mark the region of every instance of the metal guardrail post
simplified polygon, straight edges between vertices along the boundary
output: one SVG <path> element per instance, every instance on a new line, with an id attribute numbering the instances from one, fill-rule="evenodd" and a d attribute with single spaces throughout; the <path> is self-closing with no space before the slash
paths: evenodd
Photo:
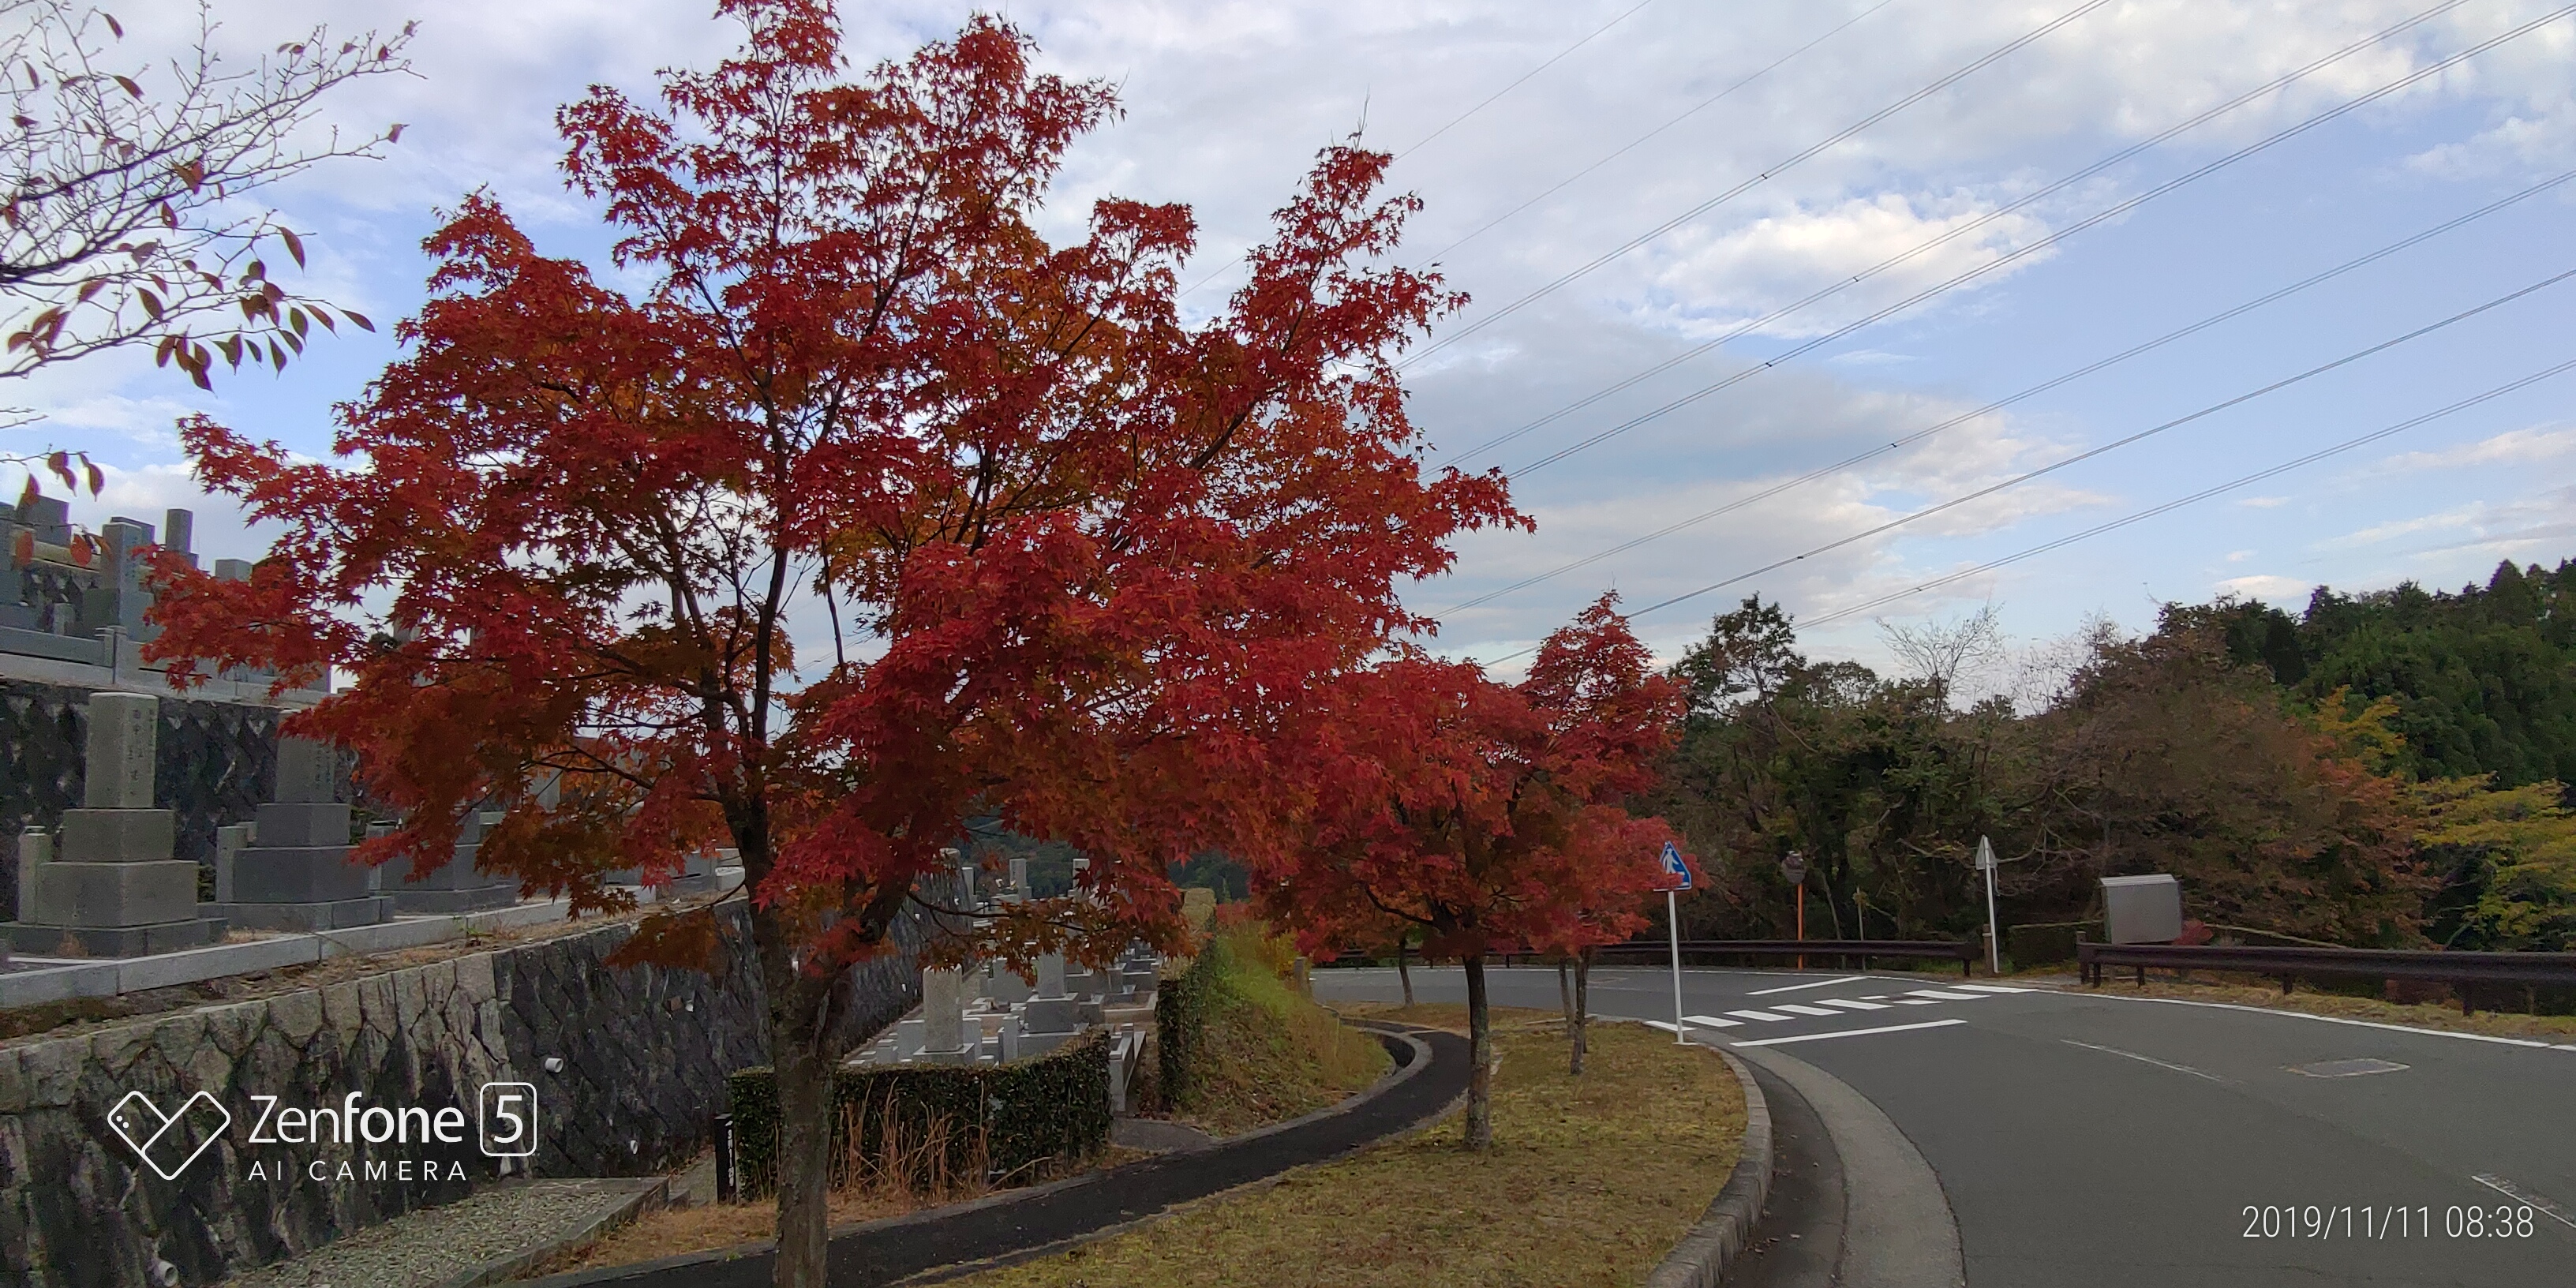
<path id="1" fill-rule="evenodd" d="M 733 1117 L 729 1112 L 716 1115 L 714 1122 L 714 1147 L 717 1199 L 719 1203 L 730 1204 L 738 1201 L 738 1181 L 735 1167 Z"/>

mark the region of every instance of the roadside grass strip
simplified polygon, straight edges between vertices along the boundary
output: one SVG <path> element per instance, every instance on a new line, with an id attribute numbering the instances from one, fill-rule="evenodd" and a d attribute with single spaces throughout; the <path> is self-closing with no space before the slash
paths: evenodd
<path id="1" fill-rule="evenodd" d="M 1494 1084 L 1494 1148 L 1478 1155 L 1460 1149 L 1457 1118 L 1337 1162 L 1303 1169 L 1070 1251 L 952 1281 L 980 1288 L 1072 1288 L 1076 1285 L 1164 1288 L 1210 1284 L 1330 1285 L 1334 1288 L 1466 1288 L 1470 1285 L 1597 1288 L 1639 1284 L 1694 1224 L 1733 1170 L 1744 1127 L 1743 1095 L 1731 1071 L 1709 1052 L 1678 1045 L 1649 1025 L 1597 1022 L 1590 1027 L 1587 1072 L 1578 1078 L 1567 1072 L 1568 1044 L 1553 1012 L 1495 1011 L 1501 1067 Z M 1435 1007 L 1377 1010 L 1353 1006 L 1351 1012 L 1417 1023 Z"/>

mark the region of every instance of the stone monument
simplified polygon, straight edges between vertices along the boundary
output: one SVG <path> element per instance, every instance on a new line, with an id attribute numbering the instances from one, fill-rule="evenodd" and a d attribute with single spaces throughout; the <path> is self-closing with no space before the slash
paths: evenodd
<path id="1" fill-rule="evenodd" d="M 350 806 L 336 801 L 337 759 L 332 747 L 316 741 L 282 736 L 278 742 L 275 800 L 259 805 L 247 844 L 224 856 L 223 836 L 218 838 L 218 904 L 214 908 L 234 926 L 278 930 L 324 930 L 376 924 L 391 916 L 392 901 L 379 893 L 381 869 L 350 863 Z"/>
<path id="2" fill-rule="evenodd" d="M 484 872 L 474 862 L 484 833 L 503 819 L 500 811 L 481 811 L 469 814 L 459 830 L 455 854 L 448 864 L 416 881 L 400 879 L 408 872 L 407 866 L 396 867 L 383 883 L 397 913 L 417 915 L 452 915 L 512 905 L 519 900 L 517 880 Z"/>
<path id="3" fill-rule="evenodd" d="M 971 1041 L 964 1013 L 969 992 L 963 971 L 951 968 L 930 967 L 923 970 L 923 1046 L 918 1058 L 933 1063 L 973 1063 L 978 1057 L 981 1045 L 980 1025 L 974 1027 Z"/>
<path id="4" fill-rule="evenodd" d="M 197 898 L 199 865 L 175 858 L 176 818 L 174 811 L 152 808 L 159 715 L 159 700 L 147 695 L 99 692 L 89 699 L 85 767 L 85 807 L 66 810 L 59 833 L 21 836 L 21 920 L 5 927 L 12 947 L 23 954 L 49 956 L 69 949 L 85 956 L 129 957 L 201 946 L 221 938 L 225 920 L 202 915 Z"/>
<path id="5" fill-rule="evenodd" d="M 1034 1037 L 1044 1035 L 1069 1035 L 1078 1031 L 1080 1022 L 1077 999 L 1067 992 L 1065 959 L 1059 951 L 1041 955 L 1037 962 L 1035 992 L 1025 1004 L 1022 1013 L 1026 1035 Z"/>

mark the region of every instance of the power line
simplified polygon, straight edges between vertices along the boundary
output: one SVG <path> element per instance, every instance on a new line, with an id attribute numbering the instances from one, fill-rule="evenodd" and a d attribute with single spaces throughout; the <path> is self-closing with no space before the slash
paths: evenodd
<path id="1" fill-rule="evenodd" d="M 1508 94 L 1523 84 L 1651 4 L 1654 0 L 1641 1 L 1566 47 L 1396 154 L 1396 159 L 1415 152 Z M 1239 254 L 1209 272 L 1180 292 L 1182 298 L 1194 293 L 1243 261 L 1243 256 Z M 1893 0 L 1881 0 L 1882 6 Z"/>
<path id="2" fill-rule="evenodd" d="M 1514 472 L 1516 477 L 1546 467 L 1840 339 L 1966 283 L 1995 272 L 2070 237 L 2295 136 L 2443 72 L 2460 63 L 2575 12 L 2576 5 L 2569 5 L 2283 130 L 2121 202 L 1985 264 L 1966 271 L 1739 372 L 1702 387 L 1538 459 Z"/>
<path id="3" fill-rule="evenodd" d="M 1656 603 L 1640 613 L 1664 608 L 1878 535 L 1983 498 L 2306 381 L 2448 327 L 2575 277 L 2576 269 L 2569 269 L 2426 325 L 2140 431 L 2085 450 L 2015 476 L 1910 513 L 1795 555 Z"/>
<path id="4" fill-rule="evenodd" d="M 1641 1 L 1501 88 L 1411 145 L 1396 154 L 1397 159 L 1416 152 L 1454 127 L 1496 101 L 1649 5 L 1655 0 Z"/>
<path id="5" fill-rule="evenodd" d="M 1397 363 L 1399 368 L 1411 365 L 1511 315 L 1568 284 L 1833 147 L 2112 1 L 2087 0 L 2079 6 L 1957 69 L 1663 223 L 1405 357 Z"/>
<path id="6" fill-rule="evenodd" d="M 2576 170 L 2566 171 L 2430 228 L 2157 337 L 1904 436 L 1673 523 L 1665 527 L 1451 606 L 1436 616 L 1445 617 L 1509 595 L 1869 461 L 2200 332 L 2393 255 L 2576 179 Z"/>
<path id="7" fill-rule="evenodd" d="M 1803 624 L 1810 627 L 1858 615 L 1923 592 L 1992 571 L 2119 528 L 2125 527 L 2369 444 L 2576 369 L 2574 358 L 2447 406 L 2206 489 L 1986 563 L 1922 583 L 1908 589 L 1806 620 Z"/>
<path id="8" fill-rule="evenodd" d="M 1479 456 L 1713 351 L 1781 319 L 2060 192 L 2193 129 L 2464 4 L 2468 0 L 2444 0 L 2391 27 L 2354 42 L 2097 161 L 2050 184 L 1781 307 L 1734 328 L 1460 454 L 1461 458 Z M 2253 154 L 2289 136 L 2284 132 L 2131 202 L 2020 250 L 2014 258 L 2024 257 L 2146 200 Z"/>
<path id="9" fill-rule="evenodd" d="M 1896 1 L 1879 0 L 1864 10 L 1673 117 L 1462 236 L 1424 257 L 1425 265 L 1436 264 L 1441 258 L 1700 112 L 1726 98 Z"/>
<path id="10" fill-rule="evenodd" d="M 2000 481 L 1749 570 L 1657 602 L 1627 614 L 1631 620 L 1665 609 L 1939 514 L 2284 389 L 2432 333 L 2576 277 L 2576 269 L 2568 269 L 2439 320 L 2197 410 Z M 1495 660 L 1506 661 L 1523 654 L 1517 652 Z"/>

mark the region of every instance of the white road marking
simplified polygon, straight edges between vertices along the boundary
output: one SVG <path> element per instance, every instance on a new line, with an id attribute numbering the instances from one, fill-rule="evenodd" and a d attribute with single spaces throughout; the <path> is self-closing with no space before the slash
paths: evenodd
<path id="1" fill-rule="evenodd" d="M 1866 1011 L 1889 1008 L 1887 1003 L 1846 999 L 1818 999 L 1818 1005 L 1842 1008 L 1855 1011 Z"/>
<path id="2" fill-rule="evenodd" d="M 1731 1046 L 1742 1047 L 1771 1046 L 1818 1040 L 1889 1033 L 1958 1025 L 1965 1023 L 1955 1018 L 1935 1021 L 1783 1037 L 1779 1038 L 1732 1042 Z"/>
<path id="3" fill-rule="evenodd" d="M 1927 989 L 1925 990 L 1909 990 L 1909 996 L 1925 998 L 1939 1001 L 1978 1000 L 1978 995 L 1971 993 L 1961 993 Z"/>
<path id="4" fill-rule="evenodd" d="M 2120 1002 L 2145 1002 L 2231 1010 L 2252 1014 L 2285 1017 L 2389 1031 L 2474 1041 L 2530 1048 L 2576 1050 L 2576 1044 L 2553 1044 L 2543 1041 L 2418 1027 L 2315 1014 L 2294 1010 L 2173 998 L 2143 997 L 2113 993 L 2080 993 L 2069 991 L 2068 995 Z"/>
<path id="5" fill-rule="evenodd" d="M 1907 997 L 1893 999 L 1893 1004 L 1900 1005 L 1933 1005 L 1940 1004 L 1940 999 L 1932 999 Z"/>
<path id="6" fill-rule="evenodd" d="M 1741 1021 L 1710 1016 L 1693 1015 L 1683 1017 L 1685 1023 L 1692 1026 L 1712 1028 L 1728 1028 L 1740 1026 Z"/>
<path id="7" fill-rule="evenodd" d="M 2314 1078 L 2345 1078 L 2409 1070 L 2410 1065 L 2373 1058 L 2361 1058 L 2319 1062 L 2300 1066 L 2287 1066 L 2288 1071 Z"/>
<path id="8" fill-rule="evenodd" d="M 1749 991 L 1746 996 L 1757 996 L 1829 986 L 1852 982 L 1857 982 L 1867 978 L 1866 976 L 1851 976 L 1833 979 L 1809 982 L 1775 988 Z"/>
<path id="9" fill-rule="evenodd" d="M 1960 991 L 1989 994 L 2012 994 L 2039 991 L 2031 988 L 1972 984 L 1961 984 L 1949 987 Z"/>
<path id="10" fill-rule="evenodd" d="M 2145 1055 L 2109 1047 L 2068 1039 L 2061 1039 L 2064 1043 L 2087 1049 L 2115 1055 L 2222 1084 L 2230 1080 L 2187 1066 L 2168 1062 Z"/>
<path id="11" fill-rule="evenodd" d="M 1781 1022 L 1793 1020 L 1795 1016 L 1772 1013 L 1767 1011 L 1746 1009 L 1727 1012 L 1728 1015 L 1750 1019 L 1772 1022 Z"/>
<path id="12" fill-rule="evenodd" d="M 1889 995 L 1866 995 L 1864 1000 L 1875 1001 L 1887 1001 Z"/>
<path id="13" fill-rule="evenodd" d="M 2492 1174 L 2476 1174 L 2469 1179 L 2530 1206 L 2572 1229 L 2576 1229 L 2576 1219 L 2572 1219 L 2565 1209 L 2555 1202 L 2519 1187 L 2510 1181 Z"/>
<path id="14" fill-rule="evenodd" d="M 1789 1004 L 1771 1004 L 1777 1010 L 1812 1016 L 1837 1016 L 1839 1012 L 1818 1006 L 1791 1003 Z"/>

